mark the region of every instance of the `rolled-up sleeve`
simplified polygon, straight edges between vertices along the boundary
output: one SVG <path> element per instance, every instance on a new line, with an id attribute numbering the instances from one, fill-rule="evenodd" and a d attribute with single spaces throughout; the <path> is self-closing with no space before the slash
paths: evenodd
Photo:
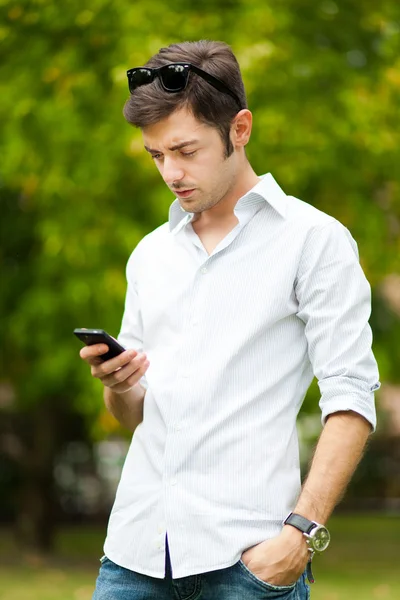
<path id="1" fill-rule="evenodd" d="M 299 267 L 295 288 L 299 306 L 297 316 L 304 322 L 307 341 L 309 358 L 321 392 L 320 406 L 322 413 L 322 423 L 324 424 L 328 415 L 338 411 L 355 411 L 369 421 L 374 431 L 376 427 L 376 413 L 374 399 L 374 391 L 380 387 L 377 364 L 372 351 L 372 333 L 368 322 L 371 310 L 371 293 L 369 284 L 359 263 L 357 245 L 348 230 L 335 219 L 328 223 L 314 229 L 310 234 L 304 247 Z"/>
<path id="2" fill-rule="evenodd" d="M 137 284 L 135 274 L 135 250 L 128 260 L 126 268 L 127 288 L 124 312 L 122 320 L 120 332 L 118 336 L 118 341 L 127 349 L 134 349 L 141 353 L 144 350 L 143 345 L 143 325 L 137 289 Z M 140 383 L 146 390 L 148 387 L 148 383 L 145 375 L 140 379 Z"/>

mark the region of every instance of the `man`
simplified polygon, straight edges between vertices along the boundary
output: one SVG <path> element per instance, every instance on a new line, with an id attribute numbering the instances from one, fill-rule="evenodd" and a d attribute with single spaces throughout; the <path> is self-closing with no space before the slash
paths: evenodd
<path id="1" fill-rule="evenodd" d="M 356 467 L 375 421 L 373 391 L 379 387 L 377 367 L 371 350 L 370 289 L 359 264 L 356 244 L 347 229 L 334 218 L 283 192 L 270 174 L 258 178 L 244 154 L 253 127 L 239 68 L 229 46 L 218 42 L 205 41 L 170 45 L 151 58 L 145 67 L 128 70 L 130 97 L 124 108 L 126 120 L 142 130 L 144 144 L 166 184 L 177 197 L 170 208 L 169 221 L 145 237 L 134 250 L 127 264 L 128 290 L 119 341 L 129 350 L 102 364 L 98 357 L 108 349 L 102 344 L 81 349 L 81 357 L 91 365 L 92 375 L 103 381 L 106 407 L 125 426 L 135 432 L 123 470 L 109 524 L 95 599 L 247 600 L 260 598 L 305 599 L 309 593 L 306 577 L 312 582 L 311 557 L 330 543 L 326 523 Z M 319 379 L 323 428 L 306 482 L 301 491 L 296 417 L 314 374 Z"/>

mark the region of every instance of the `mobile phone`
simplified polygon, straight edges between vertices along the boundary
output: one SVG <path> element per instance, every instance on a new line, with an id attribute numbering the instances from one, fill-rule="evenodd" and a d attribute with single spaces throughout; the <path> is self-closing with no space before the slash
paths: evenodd
<path id="1" fill-rule="evenodd" d="M 105 331 L 101 329 L 97 329 L 75 328 L 74 333 L 85 345 L 91 345 L 103 343 L 107 345 L 109 349 L 106 353 L 99 356 L 102 361 L 106 361 L 117 356 L 126 350 L 125 348 L 119 344 L 116 340 Z"/>

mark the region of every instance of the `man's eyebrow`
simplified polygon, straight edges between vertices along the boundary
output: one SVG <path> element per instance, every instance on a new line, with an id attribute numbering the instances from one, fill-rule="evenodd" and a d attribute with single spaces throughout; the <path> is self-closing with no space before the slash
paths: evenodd
<path id="1" fill-rule="evenodd" d="M 193 144 L 195 144 L 199 142 L 199 140 L 195 139 L 191 140 L 189 140 L 175 145 L 170 147 L 169 150 L 172 151 L 179 150 Z M 159 150 L 155 149 L 149 148 L 146 146 L 143 147 L 149 152 L 152 153 L 156 153 L 160 152 Z"/>

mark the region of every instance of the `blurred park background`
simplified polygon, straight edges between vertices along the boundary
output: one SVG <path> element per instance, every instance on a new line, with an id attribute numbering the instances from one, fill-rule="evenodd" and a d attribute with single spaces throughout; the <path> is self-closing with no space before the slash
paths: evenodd
<path id="1" fill-rule="evenodd" d="M 400 39 L 400 6 L 398 0 L 203 0 L 196 3 L 179 0 L 104 0 L 57 2 L 53 0 L 0 0 L 0 192 L 1 236 L 0 509 L 0 599 L 5 600 L 89 600 L 99 564 L 107 519 L 130 437 L 103 408 L 101 384 L 92 379 L 87 366 L 79 358 L 80 345 L 72 333 L 74 327 L 97 327 L 118 335 L 125 294 L 125 264 L 133 248 L 144 235 L 166 221 L 172 197 L 142 146 L 141 134 L 123 121 L 122 108 L 127 96 L 126 69 L 143 64 L 164 45 L 185 40 L 214 39 L 230 43 L 239 61 L 255 123 L 247 154 L 257 173 L 272 172 L 283 189 L 341 220 L 358 242 L 361 263 L 372 288 L 374 351 L 379 364 L 382 386 L 376 396 L 380 424 L 346 495 L 330 523 L 333 534 L 331 549 L 315 561 L 314 600 L 393 600 L 400 597 Z M 304 470 L 320 428 L 318 386 L 312 383 L 299 419 Z"/>

